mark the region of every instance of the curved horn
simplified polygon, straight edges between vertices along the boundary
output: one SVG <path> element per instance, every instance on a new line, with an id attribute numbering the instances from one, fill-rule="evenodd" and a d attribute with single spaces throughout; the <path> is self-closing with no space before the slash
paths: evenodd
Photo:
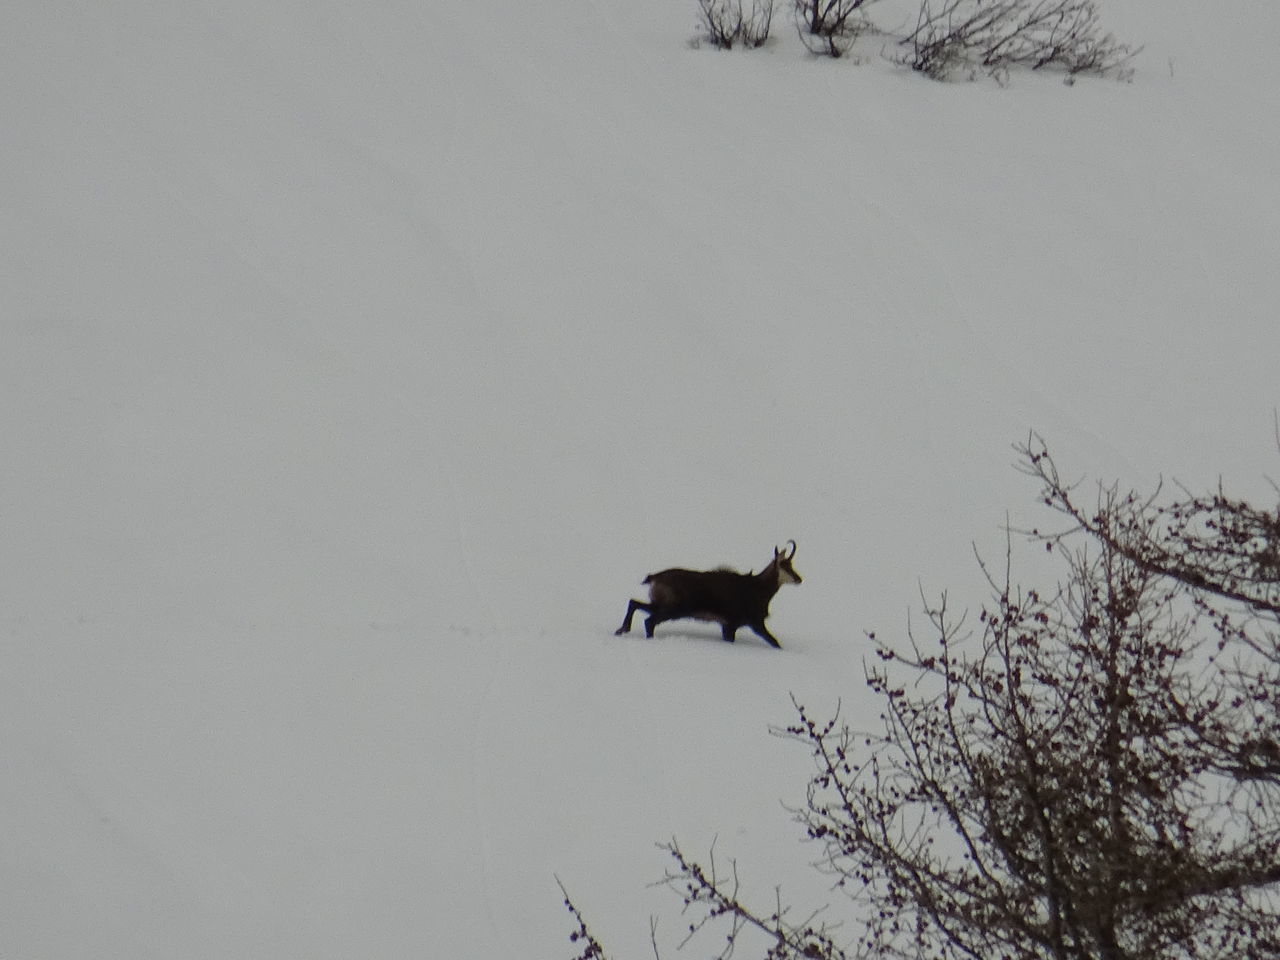
<path id="1" fill-rule="evenodd" d="M 790 552 L 786 556 L 787 559 L 792 559 L 795 555 L 797 546 L 795 540 L 790 540 L 786 543 L 788 543 L 790 547 Z"/>

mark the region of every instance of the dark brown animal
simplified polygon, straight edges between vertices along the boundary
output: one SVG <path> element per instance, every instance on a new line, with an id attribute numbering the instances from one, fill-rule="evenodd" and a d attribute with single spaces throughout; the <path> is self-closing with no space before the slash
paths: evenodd
<path id="1" fill-rule="evenodd" d="M 645 635 L 652 638 L 656 626 L 669 620 L 687 618 L 720 623 L 724 641 L 733 642 L 739 627 L 747 627 L 775 648 L 781 645 L 765 626 L 770 602 L 782 584 L 803 582 L 791 563 L 796 551 L 795 541 L 788 541 L 790 552 L 775 548 L 772 561 L 758 574 L 745 574 L 725 569 L 698 571 L 675 568 L 651 574 L 642 581 L 650 587 L 650 602 L 631 599 L 624 620 L 616 635 L 628 633 L 636 610 L 646 611 Z"/>

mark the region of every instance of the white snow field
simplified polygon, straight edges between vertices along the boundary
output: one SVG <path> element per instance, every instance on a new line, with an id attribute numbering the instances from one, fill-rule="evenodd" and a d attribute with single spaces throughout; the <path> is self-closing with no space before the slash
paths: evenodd
<path id="1" fill-rule="evenodd" d="M 1008 83 L 931 83 L 880 56 L 891 37 L 865 37 L 856 59 L 811 58 L 781 11 L 770 47 L 750 53 L 695 49 L 693 0 L 565 0 L 495 5 L 393 0 L 178 4 L 156 0 L 9 0 L 0 41 L 0 950 L 3 960 L 554 958 L 571 954 L 557 874 L 619 960 L 648 956 L 651 912 L 665 945 L 680 938 L 679 902 L 659 888 L 663 839 L 738 862 L 746 894 L 825 894 L 783 804 L 804 799 L 805 751 L 767 733 L 792 715 L 789 697 L 872 724 L 878 711 L 861 684 L 866 629 L 899 638 L 923 588 L 973 608 L 985 598 L 971 548 L 1001 557 L 1004 523 L 1042 520 L 1009 445 L 1040 430 L 1067 473 L 1149 487 L 1162 476 L 1272 498 L 1280 344 L 1280 5 L 1239 0 L 1102 0 L 1106 28 L 1144 48 L 1131 83 L 1015 72 Z M 777 595 L 770 623 L 785 649 L 690 622 L 612 636 L 644 573 L 670 565 L 760 567 L 790 537 L 804 582 Z M 891 0 L 871 11 L 886 31 L 910 18 L 910 2 Z"/>

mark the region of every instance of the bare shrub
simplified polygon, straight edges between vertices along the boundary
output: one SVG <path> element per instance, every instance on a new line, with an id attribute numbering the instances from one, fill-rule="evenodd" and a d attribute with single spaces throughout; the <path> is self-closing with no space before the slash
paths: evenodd
<path id="1" fill-rule="evenodd" d="M 875 0 L 794 0 L 795 21 L 800 38 L 810 52 L 838 58 L 845 52 L 867 26 L 863 9 Z"/>
<path id="2" fill-rule="evenodd" d="M 1070 73 L 1119 73 L 1137 52 L 1101 31 L 1095 0 L 922 0 L 915 29 L 900 42 L 908 51 L 899 59 L 914 69 L 936 79 L 945 79 L 964 66 L 998 75 L 1016 65 L 1036 69 L 1052 65 Z"/>
<path id="3" fill-rule="evenodd" d="M 773 0 L 750 0 L 750 10 L 745 5 L 746 0 L 698 0 L 700 15 L 699 26 L 705 40 L 714 46 L 728 50 L 739 42 L 749 48 L 761 47 L 768 39 L 773 15 Z"/>

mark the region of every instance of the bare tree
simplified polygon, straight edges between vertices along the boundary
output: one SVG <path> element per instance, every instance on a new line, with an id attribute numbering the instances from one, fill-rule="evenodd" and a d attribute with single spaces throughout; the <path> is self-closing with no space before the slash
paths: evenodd
<path id="1" fill-rule="evenodd" d="M 1181 586 L 1193 605 L 1195 618 L 1210 632 L 1223 695 L 1235 705 L 1226 722 L 1201 729 L 1202 747 L 1211 751 L 1220 771 L 1241 783 L 1265 783 L 1269 788 L 1258 799 L 1273 803 L 1272 812 L 1280 816 L 1273 790 L 1280 790 L 1280 509 L 1260 509 L 1219 489 L 1205 496 L 1182 490 L 1177 498 L 1164 502 L 1160 490 L 1146 496 L 1113 488 L 1103 492 L 1111 510 L 1086 510 L 1059 474 L 1042 441 L 1033 435 L 1019 450 L 1023 471 L 1040 482 L 1043 502 L 1070 521 L 1065 532 L 1047 533 L 1035 529 L 1029 533 L 1052 547 L 1071 535 L 1084 534 L 1147 574 Z"/>
<path id="2" fill-rule="evenodd" d="M 1001 571 L 983 565 L 991 593 L 969 629 L 942 596 L 898 646 L 879 643 L 865 680 L 883 704 L 880 729 L 852 730 L 836 716 L 822 721 L 797 702 L 797 721 L 779 733 L 805 745 L 816 764 L 797 818 L 823 852 L 821 864 L 855 907 L 846 942 L 813 914 L 795 923 L 782 903 L 759 910 L 739 901 L 736 875 L 690 862 L 672 843 L 675 868 L 665 877 L 692 913 L 691 936 L 717 927 L 724 935 L 717 958 L 728 958 L 746 931 L 754 931 L 766 960 L 863 957 L 1041 960 L 1145 960 L 1280 956 L 1280 569 L 1280 515 L 1223 494 L 1165 498 L 1101 486 L 1087 504 L 1061 476 L 1043 444 L 1035 436 L 1017 447 L 1020 468 L 1040 485 L 1041 500 L 1066 522 L 1060 530 L 1025 532 L 1063 563 L 1063 583 L 1046 592 L 1014 586 L 1010 540 Z"/>
<path id="3" fill-rule="evenodd" d="M 801 40 L 811 52 L 828 55 L 834 58 L 840 57 L 857 38 L 867 25 L 863 11 L 873 0 L 793 0 L 797 29 Z"/>
<path id="4" fill-rule="evenodd" d="M 1098 73 L 1117 72 L 1138 52 L 1101 32 L 1095 0 L 922 0 L 915 29 L 900 42 L 908 51 L 900 60 L 927 75 L 941 80 L 962 67 L 998 73 L 1016 65 L 1039 69 L 1053 64 L 1072 74 L 1084 72 Z"/>

